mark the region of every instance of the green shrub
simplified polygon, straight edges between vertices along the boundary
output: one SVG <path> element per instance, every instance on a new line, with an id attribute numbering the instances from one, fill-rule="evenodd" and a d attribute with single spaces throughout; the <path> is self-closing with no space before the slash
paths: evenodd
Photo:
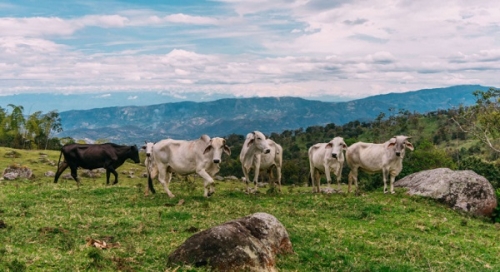
<path id="1" fill-rule="evenodd" d="M 459 163 L 458 168 L 461 170 L 471 170 L 484 177 L 489 181 L 495 189 L 500 189 L 500 165 L 484 161 L 480 158 L 471 156 L 464 159 Z"/>

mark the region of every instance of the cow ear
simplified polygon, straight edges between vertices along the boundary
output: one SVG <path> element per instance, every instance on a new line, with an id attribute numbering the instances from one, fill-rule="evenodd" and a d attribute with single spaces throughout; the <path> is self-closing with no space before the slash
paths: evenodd
<path id="1" fill-rule="evenodd" d="M 325 150 L 327 148 L 332 148 L 333 147 L 333 143 L 330 142 L 326 144 L 328 145 L 325 146 Z"/>
<path id="2" fill-rule="evenodd" d="M 146 149 L 146 145 L 142 145 L 144 146 L 141 146 L 141 149 Z"/>
<path id="3" fill-rule="evenodd" d="M 390 142 L 387 147 L 387 148 L 391 148 L 395 146 L 395 142 Z"/>
<path id="4" fill-rule="evenodd" d="M 405 143 L 405 147 L 412 151 L 414 150 L 414 147 L 410 142 L 406 141 Z"/>
<path id="5" fill-rule="evenodd" d="M 248 142 L 247 147 L 248 147 L 252 144 L 254 143 L 254 139 L 252 139 Z"/>
<path id="6" fill-rule="evenodd" d="M 205 154 L 211 150 L 212 149 L 212 145 L 208 145 L 205 149 L 203 153 L 204 154 Z"/>
<path id="7" fill-rule="evenodd" d="M 345 143 L 342 143 L 343 149 L 343 150 L 347 150 L 347 146 L 348 147 Z"/>
<path id="8" fill-rule="evenodd" d="M 224 151 L 227 155 L 231 155 L 231 149 L 226 145 L 224 145 Z"/>

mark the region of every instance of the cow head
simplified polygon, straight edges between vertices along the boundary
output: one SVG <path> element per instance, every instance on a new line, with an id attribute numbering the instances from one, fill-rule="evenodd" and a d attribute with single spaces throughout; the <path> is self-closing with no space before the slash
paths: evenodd
<path id="1" fill-rule="evenodd" d="M 141 149 L 145 150 L 147 158 L 148 157 L 150 157 L 152 152 L 152 149 L 155 143 L 151 142 L 149 142 L 145 141 L 145 145 L 142 146 Z"/>
<path id="2" fill-rule="evenodd" d="M 209 140 L 208 146 L 205 149 L 203 154 L 205 154 L 213 150 L 213 163 L 220 163 L 221 161 L 222 154 L 223 152 L 228 155 L 232 154 L 230 149 L 226 144 L 226 140 L 222 138 L 218 137 L 215 137 Z"/>
<path id="3" fill-rule="evenodd" d="M 247 140 L 249 140 L 246 147 L 250 147 L 252 145 L 254 146 L 256 150 L 265 154 L 269 154 L 271 150 L 269 145 L 264 134 L 259 131 L 255 131 L 253 132 L 248 134 L 247 136 Z"/>
<path id="4" fill-rule="evenodd" d="M 343 138 L 341 137 L 336 137 L 330 141 L 325 147 L 326 148 L 331 148 L 331 157 L 334 158 L 340 158 L 343 151 L 347 149 L 347 145 L 345 143 Z"/>
<path id="5" fill-rule="evenodd" d="M 412 144 L 407 140 L 411 138 L 411 137 L 400 135 L 402 136 L 396 136 L 390 139 L 388 142 L 387 148 L 394 148 L 395 155 L 399 157 L 404 158 L 405 152 L 405 148 L 407 148 L 413 152 L 414 148 Z"/>
<path id="6" fill-rule="evenodd" d="M 139 163 L 140 161 L 139 154 L 139 150 L 136 145 L 132 145 L 134 146 L 130 146 L 130 157 L 128 157 L 134 161 L 134 163 Z"/>

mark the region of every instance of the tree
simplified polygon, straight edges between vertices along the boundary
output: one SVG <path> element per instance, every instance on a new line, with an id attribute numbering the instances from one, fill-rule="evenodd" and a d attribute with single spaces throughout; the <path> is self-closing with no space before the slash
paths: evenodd
<path id="1" fill-rule="evenodd" d="M 494 140 L 500 136 L 500 89 L 491 88 L 487 91 L 482 91 L 478 90 L 473 93 L 477 100 L 476 104 L 467 108 L 463 107 L 459 108 L 457 115 L 451 118 L 459 127 L 463 131 L 470 134 L 477 139 L 478 139 L 496 152 L 500 152 L 500 144 Z"/>
<path id="2" fill-rule="evenodd" d="M 51 111 L 49 112 L 43 116 L 42 120 L 42 124 L 43 132 L 46 138 L 45 149 L 47 149 L 51 133 L 52 132 L 59 132 L 63 131 L 61 121 L 58 111 Z"/>
<path id="3" fill-rule="evenodd" d="M 14 135 L 19 134 L 24 127 L 25 123 L 25 119 L 23 115 L 24 107 L 22 106 L 17 106 L 12 104 L 8 104 L 8 106 L 12 108 L 12 112 L 8 117 L 8 130 L 13 132 L 11 133 L 16 134 Z"/>
<path id="4" fill-rule="evenodd" d="M 30 141 L 35 139 L 40 136 L 41 132 L 41 127 L 40 127 L 42 119 L 42 112 L 40 111 L 36 111 L 27 118 L 25 126 L 26 126 L 25 138 Z"/>

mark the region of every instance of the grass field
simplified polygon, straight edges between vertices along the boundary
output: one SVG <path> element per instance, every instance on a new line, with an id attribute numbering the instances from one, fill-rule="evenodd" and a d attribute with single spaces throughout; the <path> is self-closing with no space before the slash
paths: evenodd
<path id="1" fill-rule="evenodd" d="M 248 195 L 243 192 L 244 184 L 237 182 L 217 182 L 215 195 L 208 199 L 203 197 L 202 181 L 186 182 L 174 181 L 169 188 L 177 196 L 170 200 L 156 182 L 157 194 L 153 196 L 143 196 L 146 179 L 139 176 L 144 170 L 143 165 L 126 163 L 118 171 L 135 171 L 135 179 L 121 173 L 119 185 L 106 186 L 104 176 L 95 179 L 83 178 L 79 188 L 73 180 L 62 180 L 57 184 L 42 174 L 49 170 L 56 171 L 47 161 L 57 161 L 59 152 L 17 150 L 20 158 L 4 158 L 12 149 L 0 148 L 0 170 L 15 163 L 33 168 L 36 178 L 32 180 L 0 181 L 0 220 L 4 223 L 0 230 L 0 271 L 175 271 L 203 271 L 203 268 L 170 268 L 166 266 L 167 255 L 194 233 L 236 218 L 259 212 L 267 212 L 278 218 L 288 230 L 296 254 L 278 257 L 277 267 L 281 271 L 500 271 L 500 231 L 498 226 L 480 218 L 474 218 L 452 210 L 434 201 L 418 197 L 410 197 L 400 190 L 394 195 L 386 195 L 380 190 L 359 195 L 333 194 L 312 194 L 309 187 L 284 187 L 281 194 L 266 194 L 266 188 L 261 189 L 260 194 Z M 87 245 L 89 239 L 105 241 L 111 248 L 101 250 Z M 48 159 L 42 159 L 41 153 L 45 153 Z"/>

